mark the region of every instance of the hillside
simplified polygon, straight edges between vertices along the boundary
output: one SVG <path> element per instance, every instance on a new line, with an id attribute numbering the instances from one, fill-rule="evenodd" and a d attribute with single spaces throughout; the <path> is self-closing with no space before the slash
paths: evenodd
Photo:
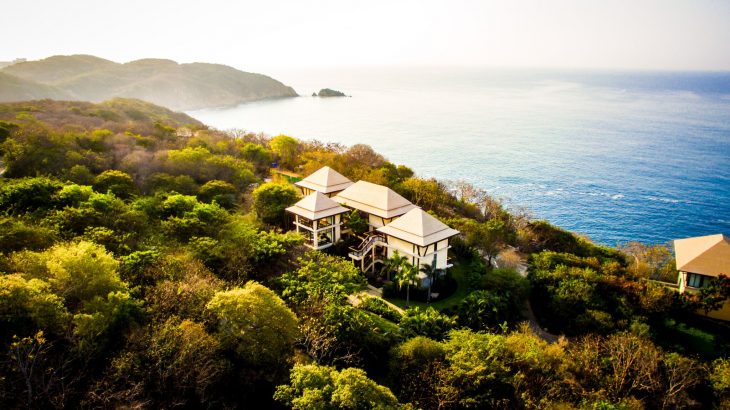
<path id="1" fill-rule="evenodd" d="M 45 100 L 0 104 L 0 154 L 6 168 L 0 180 L 0 320 L 0 408 L 324 408 L 457 410 L 466 408 L 529 409 L 615 409 L 730 408 L 730 330 L 694 314 L 706 301 L 727 300 L 729 284 L 704 287 L 697 296 L 680 295 L 652 279 L 663 272 L 677 278 L 670 250 L 634 243 L 622 250 L 596 245 L 570 232 L 506 209 L 499 201 L 463 181 L 453 183 L 416 177 L 410 168 L 390 162 L 367 145 L 342 146 L 279 136 L 220 132 L 179 113 L 135 99 L 115 99 L 100 104 Z M 449 240 L 447 259 L 454 264 L 444 273 L 395 254 L 366 278 L 347 255 L 362 240 L 351 234 L 325 250 L 309 250 L 284 209 L 299 201 L 298 189 L 269 170 L 272 161 L 282 169 L 308 175 L 327 165 L 349 179 L 382 184 L 462 233 Z M 361 214 L 347 211 L 340 223 L 353 234 L 369 228 Z M 428 289 L 403 275 L 434 274 Z M 371 291 L 364 295 L 366 284 L 381 286 L 382 298 Z M 522 309 L 536 313 L 525 325 Z"/>
<path id="2" fill-rule="evenodd" d="M 42 60 L 17 63 L 0 70 L 0 93 L 0 102 L 7 102 L 43 98 L 71 99 L 98 102 L 117 97 L 136 98 L 177 110 L 189 110 L 203 108 L 234 105 L 239 103 L 270 98 L 290 97 L 298 95 L 293 89 L 266 75 L 245 72 L 223 65 L 202 63 L 180 64 L 170 60 L 156 59 L 144 59 L 122 64 L 88 55 L 54 56 Z"/>
<path id="3" fill-rule="evenodd" d="M 38 99 L 43 98 L 66 99 L 72 98 L 70 94 L 55 87 L 20 78 L 0 71 L 0 101 L 21 101 Z"/>
<path id="4" fill-rule="evenodd" d="M 58 130 L 83 130 L 106 129 L 116 132 L 131 132 L 139 134 L 153 133 L 156 126 L 163 126 L 173 128 L 184 126 L 196 128 L 204 128 L 203 124 L 188 115 L 142 101 L 133 99 L 116 98 L 97 104 L 79 101 L 65 101 L 41 100 L 0 104 L 0 121 L 14 122 L 18 118 L 30 117 L 48 127 Z"/>

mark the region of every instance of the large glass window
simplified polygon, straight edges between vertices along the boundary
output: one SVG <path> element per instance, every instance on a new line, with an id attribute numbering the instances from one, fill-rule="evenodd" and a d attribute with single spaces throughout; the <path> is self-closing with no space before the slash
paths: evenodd
<path id="1" fill-rule="evenodd" d="M 334 230 L 332 228 L 321 231 L 318 232 L 318 246 L 322 246 L 327 245 L 333 243 L 334 239 Z"/>
<path id="2" fill-rule="evenodd" d="M 703 275 L 696 274 L 692 273 L 687 273 L 687 286 L 698 288 L 700 288 L 708 285 L 710 278 Z"/>

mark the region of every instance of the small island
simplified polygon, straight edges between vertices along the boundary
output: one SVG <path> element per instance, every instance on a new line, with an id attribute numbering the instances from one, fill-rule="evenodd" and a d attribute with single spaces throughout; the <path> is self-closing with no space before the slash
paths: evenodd
<path id="1" fill-rule="evenodd" d="M 347 95 L 340 91 L 335 90 L 327 88 L 325 88 L 320 90 L 318 94 L 313 93 L 313 96 L 326 97 L 347 97 Z"/>

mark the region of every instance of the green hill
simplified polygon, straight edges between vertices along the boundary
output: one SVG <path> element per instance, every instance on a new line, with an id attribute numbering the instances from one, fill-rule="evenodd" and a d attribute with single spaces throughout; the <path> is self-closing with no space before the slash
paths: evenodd
<path id="1" fill-rule="evenodd" d="M 72 95 L 55 87 L 39 83 L 11 75 L 0 70 L 0 101 L 16 101 L 33 100 L 42 98 L 65 99 L 70 99 Z"/>
<path id="2" fill-rule="evenodd" d="M 176 110 L 188 110 L 202 108 L 234 105 L 239 103 L 270 98 L 290 97 L 298 95 L 293 89 L 270 77 L 260 74 L 244 72 L 224 65 L 199 63 L 179 64 L 171 60 L 155 59 L 144 59 L 122 64 L 87 55 L 55 56 L 40 60 L 19 63 L 3 68 L 0 72 L 26 81 L 21 82 L 0 77 L 0 102 L 45 98 L 86 100 L 96 102 L 118 97 L 141 99 Z"/>

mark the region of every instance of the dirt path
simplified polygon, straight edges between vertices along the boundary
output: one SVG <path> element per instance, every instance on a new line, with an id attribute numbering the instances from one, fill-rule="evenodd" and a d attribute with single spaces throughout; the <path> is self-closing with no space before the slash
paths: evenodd
<path id="1" fill-rule="evenodd" d="M 356 294 L 348 295 L 348 302 L 352 305 L 356 307 L 367 297 L 377 297 L 382 298 L 382 289 L 378 289 L 371 285 L 368 285 L 367 289 Z M 396 305 L 393 304 L 384 299 L 382 299 L 386 304 L 401 314 L 403 314 L 404 310 Z"/>
<path id="2" fill-rule="evenodd" d="M 497 268 L 501 265 L 508 266 L 516 270 L 522 277 L 526 277 L 528 265 L 525 256 L 518 254 L 512 247 L 496 257 L 494 260 L 494 264 Z M 540 327 L 535 316 L 529 299 L 527 299 L 523 308 L 522 313 L 527 320 L 529 327 L 537 336 L 550 343 L 554 343 L 558 341 L 559 337 L 546 331 Z"/>

